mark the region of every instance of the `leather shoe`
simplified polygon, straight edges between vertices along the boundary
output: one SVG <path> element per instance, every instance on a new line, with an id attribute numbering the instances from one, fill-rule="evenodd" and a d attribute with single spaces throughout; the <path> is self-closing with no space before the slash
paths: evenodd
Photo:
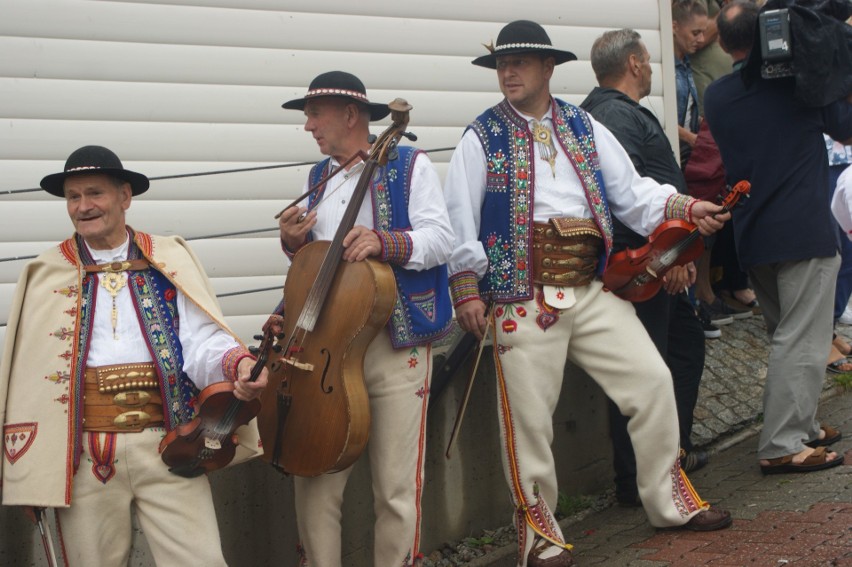
<path id="1" fill-rule="evenodd" d="M 574 564 L 573 556 L 570 550 L 564 550 L 555 556 L 543 559 L 538 556 L 545 549 L 551 547 L 549 543 L 531 549 L 528 556 L 527 563 L 528 567 L 572 567 Z"/>
<path id="2" fill-rule="evenodd" d="M 701 511 L 690 519 L 687 523 L 680 527 L 684 529 L 695 531 L 713 531 L 723 529 L 729 527 L 732 523 L 732 519 L 729 512 L 712 506 L 707 509 Z"/>
<path id="3" fill-rule="evenodd" d="M 637 493 L 616 493 L 616 500 L 619 506 L 625 508 L 637 508 L 642 506 L 642 503 Z"/>
<path id="4" fill-rule="evenodd" d="M 694 450 L 687 453 L 685 451 L 680 460 L 681 467 L 684 472 L 688 473 L 696 471 L 706 466 L 709 462 L 709 455 L 706 451 Z"/>

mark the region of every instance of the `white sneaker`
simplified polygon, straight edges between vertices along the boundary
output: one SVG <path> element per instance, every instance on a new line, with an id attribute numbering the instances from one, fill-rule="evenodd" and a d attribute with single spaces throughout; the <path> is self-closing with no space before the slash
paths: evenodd
<path id="1" fill-rule="evenodd" d="M 852 309 L 848 305 L 840 317 L 839 316 L 838 322 L 845 325 L 852 325 Z"/>

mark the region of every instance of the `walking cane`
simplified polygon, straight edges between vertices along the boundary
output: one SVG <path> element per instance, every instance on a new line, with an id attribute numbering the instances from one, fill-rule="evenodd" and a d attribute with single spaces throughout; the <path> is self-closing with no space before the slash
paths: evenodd
<path id="1" fill-rule="evenodd" d="M 33 509 L 35 517 L 47 558 L 48 567 L 58 567 L 57 560 L 53 544 L 52 536 L 50 530 L 49 525 L 44 518 L 44 508 L 34 507 Z"/>

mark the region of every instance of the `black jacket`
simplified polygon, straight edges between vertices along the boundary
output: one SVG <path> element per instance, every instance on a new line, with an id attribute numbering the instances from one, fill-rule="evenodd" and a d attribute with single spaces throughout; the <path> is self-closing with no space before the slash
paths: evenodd
<path id="1" fill-rule="evenodd" d="M 587 97 L 580 106 L 611 131 L 628 153 L 639 175 L 650 177 L 659 183 L 673 185 L 680 193 L 687 194 L 687 187 L 681 169 L 675 158 L 670 142 L 656 117 L 653 113 L 620 91 L 609 88 L 596 87 Z M 646 239 L 633 232 L 621 223 L 616 217 L 614 221 L 614 250 L 618 250 L 626 246 L 633 248 L 644 244 Z"/>

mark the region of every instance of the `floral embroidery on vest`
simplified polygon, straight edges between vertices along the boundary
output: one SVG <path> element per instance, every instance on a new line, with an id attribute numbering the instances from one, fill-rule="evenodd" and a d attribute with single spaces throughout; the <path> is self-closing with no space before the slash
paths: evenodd
<path id="1" fill-rule="evenodd" d="M 470 125 L 482 144 L 486 160 L 486 187 L 479 238 L 483 243 L 489 263 L 486 275 L 480 282 L 480 294 L 483 300 L 511 301 L 532 299 L 530 260 L 531 226 L 533 215 L 535 169 L 532 136 L 526 120 L 515 112 L 505 100 L 484 113 Z M 557 139 L 582 184 L 589 208 L 604 237 L 606 255 L 612 245 L 612 225 L 590 121 L 582 110 L 553 98 L 553 120 Z M 601 270 L 605 263 L 605 256 L 599 264 Z"/>

